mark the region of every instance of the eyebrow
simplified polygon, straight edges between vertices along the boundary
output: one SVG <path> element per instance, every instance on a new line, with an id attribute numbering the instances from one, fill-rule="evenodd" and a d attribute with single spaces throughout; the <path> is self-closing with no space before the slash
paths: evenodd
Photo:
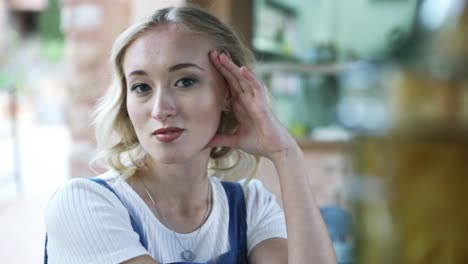
<path id="1" fill-rule="evenodd" d="M 129 75 L 129 76 L 136 75 L 147 75 L 147 73 L 145 71 L 141 70 L 134 70 L 136 71 L 132 71 Z"/>
<path id="2" fill-rule="evenodd" d="M 204 69 L 197 65 L 192 63 L 182 63 L 174 65 L 170 67 L 169 67 L 168 71 L 171 72 L 179 70 L 185 68 L 189 67 L 193 67 L 197 68 L 202 71 L 206 71 Z"/>
<path id="3" fill-rule="evenodd" d="M 190 67 L 194 67 L 202 71 L 206 71 L 204 69 L 197 65 L 192 63 L 181 63 L 172 66 L 168 68 L 168 72 L 171 72 L 176 71 L 181 69 Z M 143 70 L 135 70 L 130 73 L 129 76 L 137 75 L 149 75 Z"/>

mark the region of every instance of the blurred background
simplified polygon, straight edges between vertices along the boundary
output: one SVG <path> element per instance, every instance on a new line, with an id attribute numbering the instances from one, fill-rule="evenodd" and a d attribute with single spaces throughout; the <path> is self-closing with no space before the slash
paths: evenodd
<path id="1" fill-rule="evenodd" d="M 58 187 L 71 178 L 96 176 L 88 164 L 96 152 L 91 113 L 97 100 L 104 92 L 110 81 L 109 54 L 114 37 L 135 20 L 158 8 L 194 4 L 204 7 L 237 30 L 256 55 L 258 62 L 254 70 L 270 90 L 273 97 L 272 108 L 303 148 L 309 167 L 310 187 L 315 193 L 340 263 L 468 263 L 467 245 L 464 238 L 468 232 L 468 212 L 463 205 L 467 199 L 468 175 L 468 27 L 467 1 L 461 0 L 135 0 L 0 0 L 0 263 L 41 263 L 43 255 L 44 232 L 43 213 L 48 199 Z M 263 159 L 257 176 L 281 201 L 278 181 L 272 164 Z"/>

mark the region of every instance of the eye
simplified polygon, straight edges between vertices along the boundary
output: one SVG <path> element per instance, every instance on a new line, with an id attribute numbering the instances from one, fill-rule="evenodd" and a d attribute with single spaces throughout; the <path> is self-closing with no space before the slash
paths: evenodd
<path id="1" fill-rule="evenodd" d="M 182 78 L 175 82 L 174 86 L 182 88 L 188 87 L 196 83 L 197 81 L 196 79 L 185 77 L 187 78 Z"/>
<path id="2" fill-rule="evenodd" d="M 135 91 L 135 92 L 140 94 L 145 93 L 151 90 L 152 89 L 149 85 L 145 84 L 134 84 L 136 85 L 131 86 L 131 91 Z"/>

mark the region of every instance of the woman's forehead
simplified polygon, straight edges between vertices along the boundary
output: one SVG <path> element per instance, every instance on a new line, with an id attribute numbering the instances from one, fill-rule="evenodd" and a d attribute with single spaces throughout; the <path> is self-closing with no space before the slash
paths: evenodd
<path id="1" fill-rule="evenodd" d="M 181 52 L 188 50 L 188 51 L 200 49 L 204 47 L 211 49 L 214 45 L 212 39 L 207 34 L 195 32 L 173 23 L 171 24 L 163 24 L 147 31 L 138 37 L 131 46 L 132 46 L 138 43 L 143 48 L 150 50 L 175 50 Z"/>
<path id="2" fill-rule="evenodd" d="M 157 27 L 146 32 L 136 39 L 127 49 L 123 63 L 124 69 L 153 66 L 151 67 L 164 66 L 173 63 L 179 63 L 190 62 L 204 64 L 209 63 L 208 52 L 214 48 L 213 42 L 207 35 L 190 31 L 174 24 L 170 24 Z"/>

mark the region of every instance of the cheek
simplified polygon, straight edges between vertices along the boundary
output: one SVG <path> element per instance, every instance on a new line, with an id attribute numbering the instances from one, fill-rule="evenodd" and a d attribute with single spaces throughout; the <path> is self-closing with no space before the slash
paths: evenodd
<path id="1" fill-rule="evenodd" d="M 218 127 L 222 108 L 222 102 L 220 96 L 212 90 L 208 92 L 210 93 L 205 93 L 197 99 L 193 101 L 190 105 L 190 109 L 188 109 L 189 113 L 195 118 L 192 119 L 201 124 L 207 129 L 215 129 Z"/>
<path id="2" fill-rule="evenodd" d="M 202 120 L 205 122 L 209 121 L 213 122 L 214 120 L 213 118 L 220 114 L 221 110 L 218 103 L 214 100 L 211 97 L 210 99 L 205 97 L 206 98 L 204 98 L 200 100 L 196 100 L 196 102 L 192 103 L 190 109 L 187 110 L 194 116 L 196 116 L 196 119 L 202 121 Z"/>
<path id="3" fill-rule="evenodd" d="M 222 110 L 224 102 L 226 97 L 228 97 L 228 91 L 225 83 L 223 79 L 221 79 L 219 75 L 210 81 L 210 83 L 211 91 L 210 91 L 214 101 L 216 102 L 217 108 L 220 112 Z"/>

